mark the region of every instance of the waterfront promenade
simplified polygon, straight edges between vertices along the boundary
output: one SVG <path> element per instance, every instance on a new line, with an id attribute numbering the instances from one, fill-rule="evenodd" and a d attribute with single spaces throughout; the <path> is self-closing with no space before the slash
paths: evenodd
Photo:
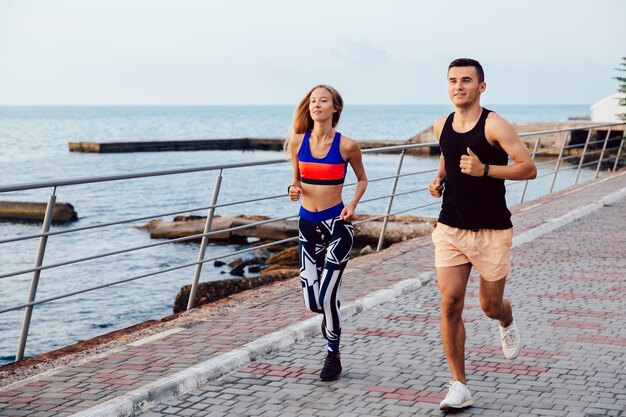
<path id="1" fill-rule="evenodd" d="M 343 377 L 336 382 L 320 382 L 318 376 L 326 346 L 319 333 L 320 317 L 304 311 L 297 278 L 287 281 L 243 308 L 226 309 L 197 321 L 172 320 L 163 332 L 88 356 L 38 375 L 33 367 L 32 376 L 0 387 L 0 416 L 215 416 L 407 416 L 446 415 L 437 408 L 445 393 L 449 376 L 439 338 L 438 292 L 434 276 L 432 244 L 428 235 L 349 262 L 342 290 L 342 309 L 345 317 L 342 344 Z M 483 316 L 477 302 L 477 280 L 474 273 L 466 296 L 467 368 L 475 405 L 454 415 L 469 416 L 626 416 L 626 277 L 626 171 L 514 207 L 513 271 L 507 286 L 525 346 L 517 360 L 504 360 L 497 338 L 497 324 Z"/>

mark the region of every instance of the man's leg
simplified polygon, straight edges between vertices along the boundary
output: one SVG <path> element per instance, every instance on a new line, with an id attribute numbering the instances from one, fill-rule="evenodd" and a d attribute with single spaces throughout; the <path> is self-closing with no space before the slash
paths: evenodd
<path id="1" fill-rule="evenodd" d="M 488 281 L 481 278 L 480 291 L 479 295 L 481 307 L 486 315 L 491 318 L 499 321 L 499 333 L 504 355 L 507 359 L 514 359 L 519 355 L 522 344 L 519 330 L 515 322 L 510 302 L 503 296 L 506 278 L 501 279 L 497 281 Z"/>
<path id="2" fill-rule="evenodd" d="M 508 299 L 503 296 L 506 282 L 506 277 L 496 281 L 487 281 L 481 277 L 480 283 L 479 296 L 480 304 L 481 308 L 487 317 L 499 321 L 502 327 L 507 327 L 513 322 L 512 308 Z"/>
<path id="3" fill-rule="evenodd" d="M 462 319 L 462 314 L 464 306 L 464 299 L 468 280 L 471 269 L 471 264 L 467 263 L 462 265 L 436 268 L 438 284 L 441 292 L 441 333 L 444 350 L 452 376 L 452 380 L 467 384 L 464 363 L 465 328 Z"/>

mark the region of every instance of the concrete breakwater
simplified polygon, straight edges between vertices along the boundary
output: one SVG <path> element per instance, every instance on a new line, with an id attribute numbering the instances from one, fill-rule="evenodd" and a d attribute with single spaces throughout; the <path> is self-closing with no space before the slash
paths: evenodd
<path id="1" fill-rule="evenodd" d="M 279 151 L 283 149 L 284 138 L 234 138 L 232 139 L 208 139 L 186 140 L 154 141 L 103 142 L 69 142 L 69 152 L 100 153 L 150 152 L 181 151 L 224 150 L 270 150 Z M 366 149 L 405 144 L 407 143 L 403 141 L 385 141 L 369 140 L 359 142 L 362 148 Z"/>
<path id="2" fill-rule="evenodd" d="M 47 205 L 48 203 L 15 201 L 0 201 L 0 221 L 13 221 L 36 222 L 43 222 Z M 59 202 L 55 204 L 52 221 L 55 223 L 63 223 L 77 220 L 78 216 L 72 205 L 68 203 Z"/>

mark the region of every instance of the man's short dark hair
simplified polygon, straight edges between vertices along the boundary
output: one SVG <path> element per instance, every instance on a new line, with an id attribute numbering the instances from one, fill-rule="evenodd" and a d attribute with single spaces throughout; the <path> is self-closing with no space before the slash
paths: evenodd
<path id="1" fill-rule="evenodd" d="M 459 58 L 452 61 L 448 67 L 448 71 L 454 67 L 475 67 L 478 75 L 478 79 L 479 83 L 484 83 L 484 71 L 480 63 L 476 60 L 468 58 Z"/>

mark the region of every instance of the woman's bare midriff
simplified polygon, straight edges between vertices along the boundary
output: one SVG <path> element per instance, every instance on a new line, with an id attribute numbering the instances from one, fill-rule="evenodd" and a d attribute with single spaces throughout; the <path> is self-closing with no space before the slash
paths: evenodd
<path id="1" fill-rule="evenodd" d="M 342 184 L 334 185 L 323 185 L 305 184 L 303 183 L 301 187 L 303 191 L 302 198 L 302 206 L 307 210 L 314 212 L 325 210 L 335 206 L 342 202 L 342 190 L 343 186 Z"/>

